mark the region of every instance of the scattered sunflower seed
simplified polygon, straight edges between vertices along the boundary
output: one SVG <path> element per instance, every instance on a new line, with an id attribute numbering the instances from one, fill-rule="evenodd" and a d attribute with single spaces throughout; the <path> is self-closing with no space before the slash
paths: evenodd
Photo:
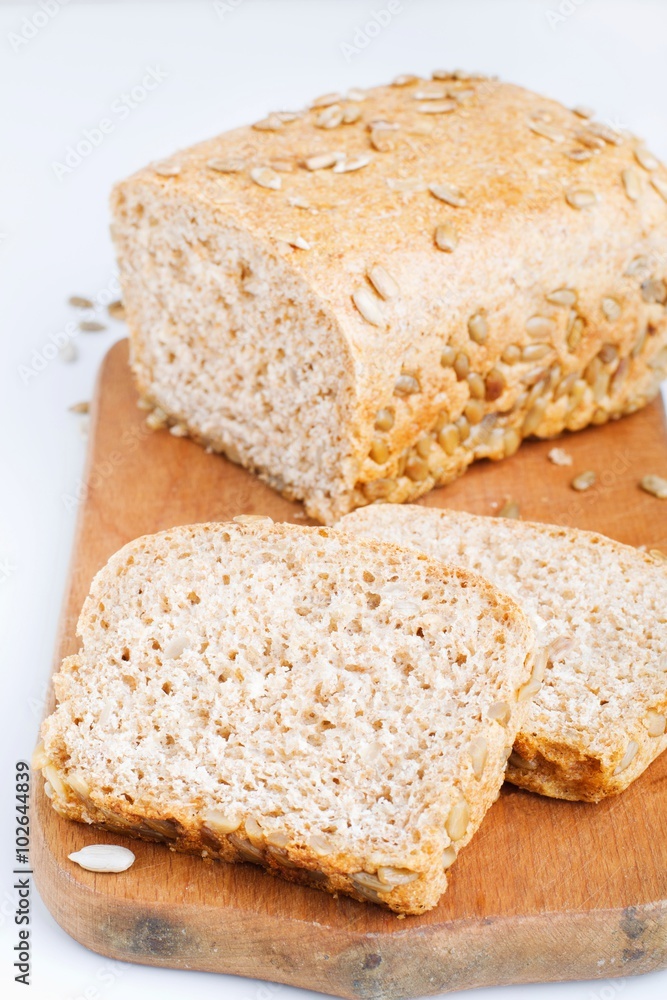
<path id="1" fill-rule="evenodd" d="M 496 516 L 512 519 L 520 519 L 520 508 L 517 501 L 509 499 L 503 505 L 498 512 Z"/>
<path id="2" fill-rule="evenodd" d="M 558 466 L 571 466 L 573 462 L 572 456 L 561 447 L 553 447 L 548 453 L 549 460 L 554 464 Z"/>
<path id="3" fill-rule="evenodd" d="M 81 296 L 73 295 L 68 300 L 69 305 L 79 309 L 90 309 L 94 308 L 94 303 L 89 298 Z"/>
<path id="4" fill-rule="evenodd" d="M 652 474 L 643 477 L 640 481 L 639 485 L 644 491 L 659 499 L 667 499 L 667 478 Z"/>
<path id="5" fill-rule="evenodd" d="M 79 324 L 79 328 L 82 332 L 91 333 L 95 333 L 104 331 L 107 329 L 105 325 L 98 321 L 81 321 Z"/>
<path id="6" fill-rule="evenodd" d="M 125 319 L 125 311 L 123 303 L 121 300 L 115 300 L 108 305 L 107 308 L 108 315 L 112 318 L 121 321 Z"/>
<path id="7" fill-rule="evenodd" d="M 79 356 L 77 347 L 70 339 L 60 348 L 59 353 L 60 360 L 66 363 L 71 363 L 77 360 L 78 356 Z"/>
<path id="8" fill-rule="evenodd" d="M 571 483 L 572 488 L 577 491 L 585 491 L 594 485 L 596 478 L 596 473 L 590 469 L 581 473 L 574 478 Z"/>
<path id="9" fill-rule="evenodd" d="M 91 844 L 78 851 L 68 855 L 68 858 L 86 870 L 94 872 L 109 872 L 118 873 L 126 870 L 135 862 L 135 856 L 132 851 L 119 845 Z"/>
<path id="10" fill-rule="evenodd" d="M 89 412 L 90 405 L 88 401 L 83 401 L 72 405 L 68 408 L 70 412 L 78 414 L 88 414 Z"/>
<path id="11" fill-rule="evenodd" d="M 368 277 L 380 297 L 386 300 L 392 298 L 397 295 L 399 291 L 399 287 L 396 281 L 382 265 L 375 265 L 368 270 Z"/>

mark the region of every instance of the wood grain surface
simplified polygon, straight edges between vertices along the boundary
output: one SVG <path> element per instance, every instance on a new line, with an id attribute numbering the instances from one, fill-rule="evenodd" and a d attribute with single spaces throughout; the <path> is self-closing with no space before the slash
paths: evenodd
<path id="1" fill-rule="evenodd" d="M 597 805 L 549 800 L 507 785 L 476 836 L 450 872 L 450 886 L 437 908 L 423 916 L 401 919 L 379 908 L 280 881 L 249 865 L 229 865 L 171 853 L 165 846 L 132 841 L 64 820 L 51 809 L 38 780 L 33 783 L 34 862 L 39 891 L 61 927 L 89 948 L 116 959 L 161 966 L 233 973 L 356 998 L 402 998 L 486 985 L 627 976 L 667 966 L 667 753 L 625 793 Z M 127 368 L 127 341 L 111 349 L 102 367 L 91 422 L 88 464 L 55 664 L 78 647 L 74 626 L 92 577 L 112 553 L 133 537 L 186 523 L 228 519 L 239 513 L 266 513 L 279 520 L 308 523 L 299 505 L 286 501 L 243 470 L 183 439 L 146 430 Z M 572 468 L 557 467 L 546 459 L 553 442 L 526 443 L 515 457 L 500 463 L 479 462 L 457 483 L 429 494 L 422 503 L 491 514 L 508 498 L 518 500 L 525 518 L 600 530 L 617 539 L 667 551 L 667 505 L 639 490 L 637 482 L 647 472 L 667 474 L 667 424 L 660 400 L 619 422 L 564 437 L 560 442 L 575 459 Z M 126 843 L 138 856 L 133 867 L 120 875 L 95 875 L 66 860 L 69 853 L 91 842 Z M 574 473 L 595 469 L 598 485 L 585 494 L 568 487 Z"/>

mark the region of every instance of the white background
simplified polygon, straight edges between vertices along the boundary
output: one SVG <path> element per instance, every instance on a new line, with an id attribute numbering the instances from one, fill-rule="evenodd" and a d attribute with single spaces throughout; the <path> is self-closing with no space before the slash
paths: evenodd
<path id="1" fill-rule="evenodd" d="M 113 260 L 108 234 L 107 197 L 112 182 L 149 161 L 232 126 L 261 118 L 271 109 L 298 107 L 319 93 L 388 81 L 399 72 L 461 67 L 496 74 L 572 104 L 591 104 L 602 118 L 643 135 L 656 153 L 667 160 L 667 3 L 636 0 L 401 0 L 401 12 L 362 50 L 346 59 L 340 43 L 354 44 L 356 32 L 387 0 L 229 0 L 216 6 L 213 2 L 77 3 L 71 0 L 24 44 L 12 42 L 40 6 L 0 3 L 0 329 L 1 481 L 0 562 L 1 663 L 3 721 L 0 733 L 0 985 L 1 995 L 98 1000 L 196 997 L 259 1000 L 305 996 L 305 992 L 234 978 L 109 963 L 66 937 L 34 894 L 33 984 L 28 991 L 13 984 L 12 802 L 13 761 L 30 756 L 39 724 L 76 513 L 65 500 L 79 485 L 85 448 L 80 418 L 66 411 L 69 404 L 89 399 L 100 359 L 114 340 L 124 335 L 122 323 L 110 323 L 106 333 L 77 335 L 78 361 L 47 360 L 41 372 L 25 376 L 54 336 L 77 316 L 65 303 L 71 293 L 103 297 L 113 278 Z M 635 979 L 493 989 L 465 994 L 489 1000 L 613 1000 L 663 1000 L 667 995 L 667 971 Z M 58 180 L 52 165 L 105 116 L 113 121 L 113 132 L 69 174 Z M 123 118 L 114 103 L 141 81 L 150 66 L 167 77 Z M 548 18 L 561 8 L 566 16 Z"/>

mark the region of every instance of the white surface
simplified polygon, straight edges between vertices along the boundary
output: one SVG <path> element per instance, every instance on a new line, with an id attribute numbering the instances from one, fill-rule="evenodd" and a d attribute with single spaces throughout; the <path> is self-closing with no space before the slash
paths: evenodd
<path id="1" fill-rule="evenodd" d="M 3 412 L 0 547 L 0 606 L 2 617 L 2 680 L 0 870 L 0 980 L 5 998 L 26 995 L 13 981 L 12 802 L 13 761 L 30 756 L 41 714 L 76 513 L 64 497 L 76 494 L 86 445 L 68 405 L 89 398 L 99 361 L 113 340 L 123 336 L 123 324 L 111 323 L 107 333 L 77 336 L 80 359 L 72 365 L 54 359 L 25 384 L 18 371 L 77 315 L 64 303 L 69 294 L 103 295 L 113 280 L 113 260 L 107 230 L 107 196 L 112 182 L 148 161 L 232 126 L 263 117 L 269 109 L 294 107 L 325 91 L 386 81 L 399 72 L 458 66 L 497 74 L 565 101 L 592 105 L 603 119 L 633 127 L 662 158 L 667 158 L 667 3 L 632 0 L 533 0 L 529 2 L 408 0 L 378 36 L 347 61 L 341 48 L 386 0 L 233 0 L 189 3 L 67 4 L 15 52 L 9 38 L 39 6 L 0 3 L 0 71 L 2 162 L 0 166 L 1 388 Z M 33 998 L 101 1000 L 184 997 L 267 1000 L 305 996 L 301 991 L 234 978 L 111 963 L 81 947 L 60 930 L 33 892 Z M 665 1000 L 667 971 L 640 978 L 472 991 L 481 1000 Z M 51 165 L 104 117 L 114 128 L 71 174 L 58 181 Z M 129 112 L 121 111 L 122 95 L 139 84 L 150 67 L 158 67 L 167 77 Z M 546 13 L 560 9 L 573 11 L 552 27 Z"/>

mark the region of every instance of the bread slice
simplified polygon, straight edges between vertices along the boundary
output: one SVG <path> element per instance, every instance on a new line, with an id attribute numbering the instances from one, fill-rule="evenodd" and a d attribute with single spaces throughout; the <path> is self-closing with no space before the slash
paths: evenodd
<path id="1" fill-rule="evenodd" d="M 667 746 L 667 561 L 591 532 L 549 525 L 473 515 L 457 511 L 411 506 L 372 505 L 342 519 L 339 528 L 355 536 L 409 545 L 446 563 L 478 572 L 515 598 L 533 622 L 547 666 L 542 686 L 534 698 L 527 724 L 520 730 L 506 775 L 512 783 L 554 797 L 595 802 L 626 788 Z"/>
<path id="2" fill-rule="evenodd" d="M 284 878 L 383 904 L 400 913 L 419 913 L 435 905 L 446 886 L 446 869 L 475 831 L 500 790 L 507 756 L 529 704 L 520 697 L 532 670 L 534 640 L 529 622 L 513 601 L 467 571 L 448 568 L 414 551 L 348 538 L 331 529 L 275 525 L 267 518 L 239 518 L 236 523 L 194 525 L 140 538 L 121 549 L 95 577 L 79 621 L 81 652 L 65 660 L 55 682 L 59 706 L 45 722 L 39 759 L 55 809 L 63 816 L 227 861 L 251 861 Z"/>
<path id="3" fill-rule="evenodd" d="M 589 119 L 553 100 L 495 79 L 438 71 L 433 80 L 403 75 L 394 84 L 320 98 L 301 111 L 275 114 L 179 152 L 166 163 L 153 163 L 117 185 L 112 196 L 113 229 L 138 391 L 155 409 L 148 418 L 151 427 L 168 424 L 254 471 L 289 498 L 303 499 L 309 514 L 327 523 L 377 498 L 403 503 L 456 478 L 476 459 L 512 456 L 527 436 L 545 438 L 633 412 L 655 395 L 667 370 L 667 170 L 629 133 Z"/>

